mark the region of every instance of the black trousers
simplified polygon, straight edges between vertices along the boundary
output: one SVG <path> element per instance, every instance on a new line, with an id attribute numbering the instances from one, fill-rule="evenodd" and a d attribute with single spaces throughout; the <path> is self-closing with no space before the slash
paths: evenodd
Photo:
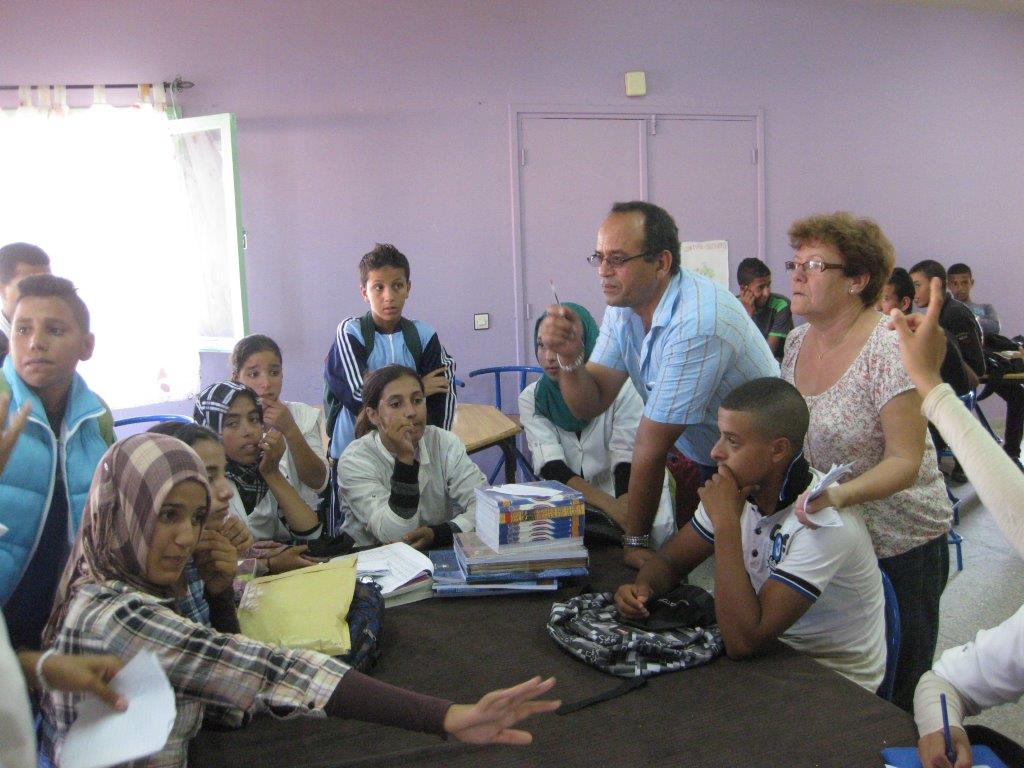
<path id="1" fill-rule="evenodd" d="M 921 676 L 932 667 L 938 636 L 940 599 L 949 574 L 949 553 L 945 533 L 935 539 L 899 555 L 878 560 L 879 565 L 889 578 L 896 594 L 900 613 L 901 642 L 893 690 L 893 703 L 907 711 L 912 713 L 914 691 Z"/>
<path id="2" fill-rule="evenodd" d="M 1013 458 L 1019 458 L 1024 430 L 1024 386 L 1021 382 L 1003 381 L 994 386 L 994 391 L 1007 403 L 1004 436 L 1004 451 Z"/>

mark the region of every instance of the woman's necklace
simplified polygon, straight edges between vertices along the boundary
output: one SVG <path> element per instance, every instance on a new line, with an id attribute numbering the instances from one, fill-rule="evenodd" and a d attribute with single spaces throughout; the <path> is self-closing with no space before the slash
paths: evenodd
<path id="1" fill-rule="evenodd" d="M 845 342 L 850 333 L 857 324 L 861 315 L 859 313 L 854 320 L 842 334 L 836 343 L 826 346 L 823 334 L 817 333 L 819 342 L 815 345 L 819 347 L 816 360 L 820 362 L 826 352 L 830 353 L 834 352 L 842 346 Z"/>

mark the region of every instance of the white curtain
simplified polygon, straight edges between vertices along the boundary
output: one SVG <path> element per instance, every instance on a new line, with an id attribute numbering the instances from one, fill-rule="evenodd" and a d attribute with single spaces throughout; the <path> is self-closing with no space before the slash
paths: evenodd
<path id="1" fill-rule="evenodd" d="M 56 99 L 36 98 L 38 103 L 0 112 L 0 245 L 19 240 L 39 245 L 51 256 L 53 273 L 73 280 L 90 311 L 96 340 L 95 356 L 78 368 L 90 386 L 115 409 L 183 399 L 196 392 L 199 383 L 200 307 L 204 296 L 191 222 L 195 203 L 189 201 L 165 110 L 149 103 L 117 108 L 98 102 L 88 109 L 68 109 L 59 91 Z"/>

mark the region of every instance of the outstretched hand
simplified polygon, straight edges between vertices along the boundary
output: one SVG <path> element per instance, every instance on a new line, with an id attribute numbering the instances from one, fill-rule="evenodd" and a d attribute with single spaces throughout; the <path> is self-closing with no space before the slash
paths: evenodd
<path id="1" fill-rule="evenodd" d="M 538 329 L 538 336 L 544 348 L 555 352 L 562 366 L 570 366 L 584 353 L 584 335 L 582 322 L 579 316 L 569 308 L 562 305 L 549 305 L 546 314 Z"/>
<path id="2" fill-rule="evenodd" d="M 27 420 L 31 407 L 30 403 L 25 403 L 12 418 L 10 424 L 7 423 L 10 401 L 10 395 L 4 394 L 0 396 L 0 473 L 2 473 Z"/>
<path id="3" fill-rule="evenodd" d="M 525 745 L 532 743 L 532 736 L 529 732 L 511 727 L 534 714 L 553 711 L 558 708 L 561 702 L 557 700 L 534 700 L 547 692 L 555 685 L 555 678 L 542 679 L 538 676 L 510 688 L 492 691 L 484 696 L 474 705 L 451 705 L 444 719 L 444 730 L 460 741 L 472 744 L 492 744 Z"/>
<path id="4" fill-rule="evenodd" d="M 909 374 L 919 393 L 923 397 L 942 382 L 939 372 L 946 352 L 946 334 L 939 325 L 939 316 L 945 299 L 940 278 L 932 278 L 930 285 L 930 297 L 926 314 L 905 315 L 897 309 L 892 309 L 889 327 L 898 333 L 901 356 Z"/>

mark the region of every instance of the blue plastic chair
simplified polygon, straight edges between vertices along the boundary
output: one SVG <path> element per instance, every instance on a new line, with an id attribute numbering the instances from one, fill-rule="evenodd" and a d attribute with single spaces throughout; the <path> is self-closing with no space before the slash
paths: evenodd
<path id="1" fill-rule="evenodd" d="M 139 416 L 127 417 L 115 420 L 114 425 L 115 428 L 135 424 L 147 423 L 151 422 L 156 423 L 172 422 L 193 424 L 194 420 L 186 416 L 174 414 L 154 414 Z"/>
<path id="2" fill-rule="evenodd" d="M 895 591 L 885 571 L 880 570 L 882 581 L 885 606 L 884 610 L 887 654 L 884 677 L 877 694 L 888 701 L 892 700 L 894 682 L 901 643 L 900 616 L 898 603 Z"/>
<path id="3" fill-rule="evenodd" d="M 502 406 L 501 375 L 507 373 L 518 373 L 519 393 L 527 387 L 529 374 L 543 374 L 543 369 L 536 366 L 525 366 L 514 365 L 510 366 L 499 366 L 476 369 L 468 374 L 469 378 L 485 375 L 494 375 L 495 398 L 494 402 L 497 409 L 501 412 Z M 528 481 L 537 480 L 529 462 L 517 445 L 515 450 L 517 466 Z M 489 483 L 493 485 L 499 473 L 503 469 L 505 462 L 505 457 L 503 453 L 499 460 L 493 469 L 488 479 Z M 507 414 L 514 420 L 518 421 L 518 414 Z"/>

